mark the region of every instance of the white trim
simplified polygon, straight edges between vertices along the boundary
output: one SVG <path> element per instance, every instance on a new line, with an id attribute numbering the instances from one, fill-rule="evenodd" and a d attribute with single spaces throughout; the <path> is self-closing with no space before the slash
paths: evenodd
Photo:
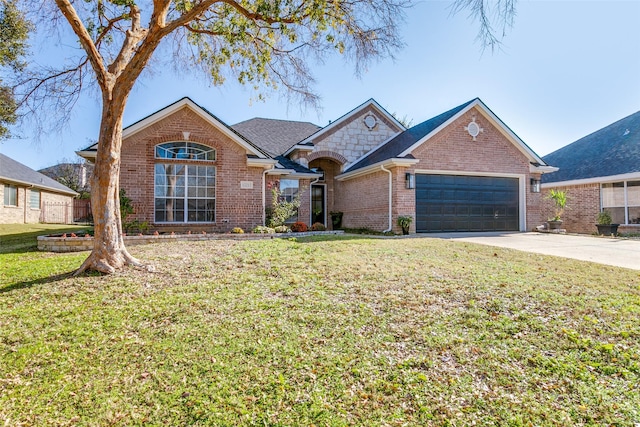
<path id="1" fill-rule="evenodd" d="M 475 176 L 488 177 L 513 178 L 517 178 L 519 181 L 519 231 L 523 232 L 526 231 L 526 224 L 527 212 L 526 207 L 527 187 L 526 176 L 525 174 L 503 173 L 481 172 L 446 170 L 435 170 L 417 169 L 413 172 L 416 174 L 449 175 Z"/>
<path id="2" fill-rule="evenodd" d="M 269 169 L 273 166 L 274 168 L 278 162 L 274 159 L 260 158 L 247 158 L 247 166 L 252 167 L 260 167 Z"/>
<path id="3" fill-rule="evenodd" d="M 631 173 L 623 174 L 599 177 L 588 178 L 582 179 L 544 183 L 541 184 L 541 188 L 545 189 L 546 188 L 564 187 L 569 186 L 582 185 L 597 184 L 630 180 L 635 180 L 640 179 L 640 172 L 633 172 Z"/>
<path id="4" fill-rule="evenodd" d="M 406 130 L 405 126 L 400 123 L 397 119 L 390 114 L 372 98 L 370 99 L 330 124 L 304 139 L 296 145 L 313 141 L 335 127 L 341 126 L 346 120 L 360 113 L 370 106 L 374 107 L 382 115 L 386 117 L 395 125 L 400 128 L 400 132 Z"/>
<path id="5" fill-rule="evenodd" d="M 379 171 L 381 166 L 388 167 L 408 167 L 417 164 L 421 160 L 414 159 L 391 158 L 354 171 L 342 174 L 336 176 L 335 179 L 339 181 L 344 181 L 348 180 L 364 175 Z"/>
<path id="6" fill-rule="evenodd" d="M 541 165 L 535 166 L 537 165 L 530 164 L 529 169 L 531 173 L 540 173 L 540 174 L 556 172 L 560 169 L 557 167 L 545 165 Z"/>
<path id="7" fill-rule="evenodd" d="M 295 144 L 295 145 L 288 149 L 283 155 L 283 156 L 287 156 L 294 151 L 298 150 L 299 151 L 305 151 L 310 152 L 314 150 L 314 146 L 305 145 L 299 144 Z"/>
<path id="8" fill-rule="evenodd" d="M 517 148 L 528 158 L 533 162 L 545 165 L 545 162 L 538 156 L 514 133 L 479 99 L 476 99 L 448 120 L 426 135 L 411 146 L 398 155 L 398 157 L 403 157 L 410 154 L 421 145 L 457 120 L 473 108 L 478 107 L 478 111 L 488 120 Z"/>

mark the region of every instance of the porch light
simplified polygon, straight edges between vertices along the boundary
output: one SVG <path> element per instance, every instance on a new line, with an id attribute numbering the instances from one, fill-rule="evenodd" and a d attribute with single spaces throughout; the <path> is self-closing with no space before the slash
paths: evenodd
<path id="1" fill-rule="evenodd" d="M 405 185 L 406 189 L 414 189 L 415 187 L 415 177 L 414 175 L 410 173 L 406 173 L 405 176 Z"/>
<path id="2" fill-rule="evenodd" d="M 532 178 L 530 179 L 531 191 L 533 193 L 539 193 L 541 190 L 541 186 L 540 188 L 541 182 L 541 181 L 537 179 Z"/>

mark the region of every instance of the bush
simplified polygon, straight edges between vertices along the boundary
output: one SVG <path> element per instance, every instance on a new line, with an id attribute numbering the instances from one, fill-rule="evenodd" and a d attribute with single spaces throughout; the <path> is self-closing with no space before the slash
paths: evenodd
<path id="1" fill-rule="evenodd" d="M 264 226 L 256 226 L 252 231 L 253 233 L 258 234 L 275 234 L 275 230 L 272 228 Z"/>
<path id="2" fill-rule="evenodd" d="M 287 233 L 291 232 L 291 229 L 285 225 L 282 225 L 274 227 L 275 232 L 278 233 Z"/>
<path id="3" fill-rule="evenodd" d="M 303 222 L 299 221 L 291 225 L 291 230 L 294 232 L 306 232 L 308 229 L 307 225 Z"/>
<path id="4" fill-rule="evenodd" d="M 313 224 L 311 228 L 312 231 L 325 231 L 326 229 L 326 227 L 321 223 L 317 222 Z"/>
<path id="5" fill-rule="evenodd" d="M 234 227 L 231 231 L 231 233 L 236 234 L 244 234 L 244 230 L 242 228 L 238 227 Z"/>

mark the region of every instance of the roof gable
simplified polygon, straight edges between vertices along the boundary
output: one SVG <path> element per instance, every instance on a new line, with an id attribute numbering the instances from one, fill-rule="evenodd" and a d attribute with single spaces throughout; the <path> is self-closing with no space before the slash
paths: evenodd
<path id="1" fill-rule="evenodd" d="M 185 97 L 124 128 L 122 138 L 125 139 L 145 129 L 184 108 L 188 108 L 193 111 L 200 117 L 207 122 L 218 129 L 236 143 L 246 149 L 248 155 L 261 159 L 266 159 L 272 157 L 265 151 L 242 135 L 204 108 L 200 106 L 187 97 Z M 92 152 L 94 157 L 98 144 L 96 143 L 77 153 L 83 157 L 91 156 Z"/>
<path id="2" fill-rule="evenodd" d="M 476 108 L 529 159 L 533 163 L 544 165 L 543 160 L 536 154 L 507 126 L 478 98 L 476 98 L 425 121 L 406 130 L 378 148 L 367 154 L 347 169 L 346 173 L 394 158 L 412 158 L 412 152 L 450 124 L 470 110 Z"/>
<path id="3" fill-rule="evenodd" d="M 45 175 L 34 170 L 25 165 L 14 160 L 5 155 L 0 153 L 0 180 L 18 184 L 33 186 L 39 189 L 47 190 L 55 192 L 67 194 L 73 196 L 77 195 L 78 193 Z"/>
<path id="4" fill-rule="evenodd" d="M 401 131 L 406 129 L 396 118 L 382 107 L 372 98 L 350 111 L 328 125 L 301 141 L 300 144 L 305 144 L 310 143 L 328 133 L 341 126 L 352 117 L 359 114 L 366 109 L 370 107 L 374 108 L 376 110 L 394 125 Z"/>
<path id="5" fill-rule="evenodd" d="M 558 171 L 552 174 L 543 176 L 543 183 L 551 183 L 628 174 L 640 171 L 640 111 L 638 111 L 549 154 L 542 159 L 559 167 Z"/>

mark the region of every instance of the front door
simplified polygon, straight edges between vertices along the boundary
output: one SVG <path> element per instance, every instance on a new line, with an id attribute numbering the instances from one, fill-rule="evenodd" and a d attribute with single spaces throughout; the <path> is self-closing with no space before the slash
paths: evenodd
<path id="1" fill-rule="evenodd" d="M 325 198 L 325 185 L 313 185 L 311 189 L 311 224 L 320 223 L 326 226 Z"/>

